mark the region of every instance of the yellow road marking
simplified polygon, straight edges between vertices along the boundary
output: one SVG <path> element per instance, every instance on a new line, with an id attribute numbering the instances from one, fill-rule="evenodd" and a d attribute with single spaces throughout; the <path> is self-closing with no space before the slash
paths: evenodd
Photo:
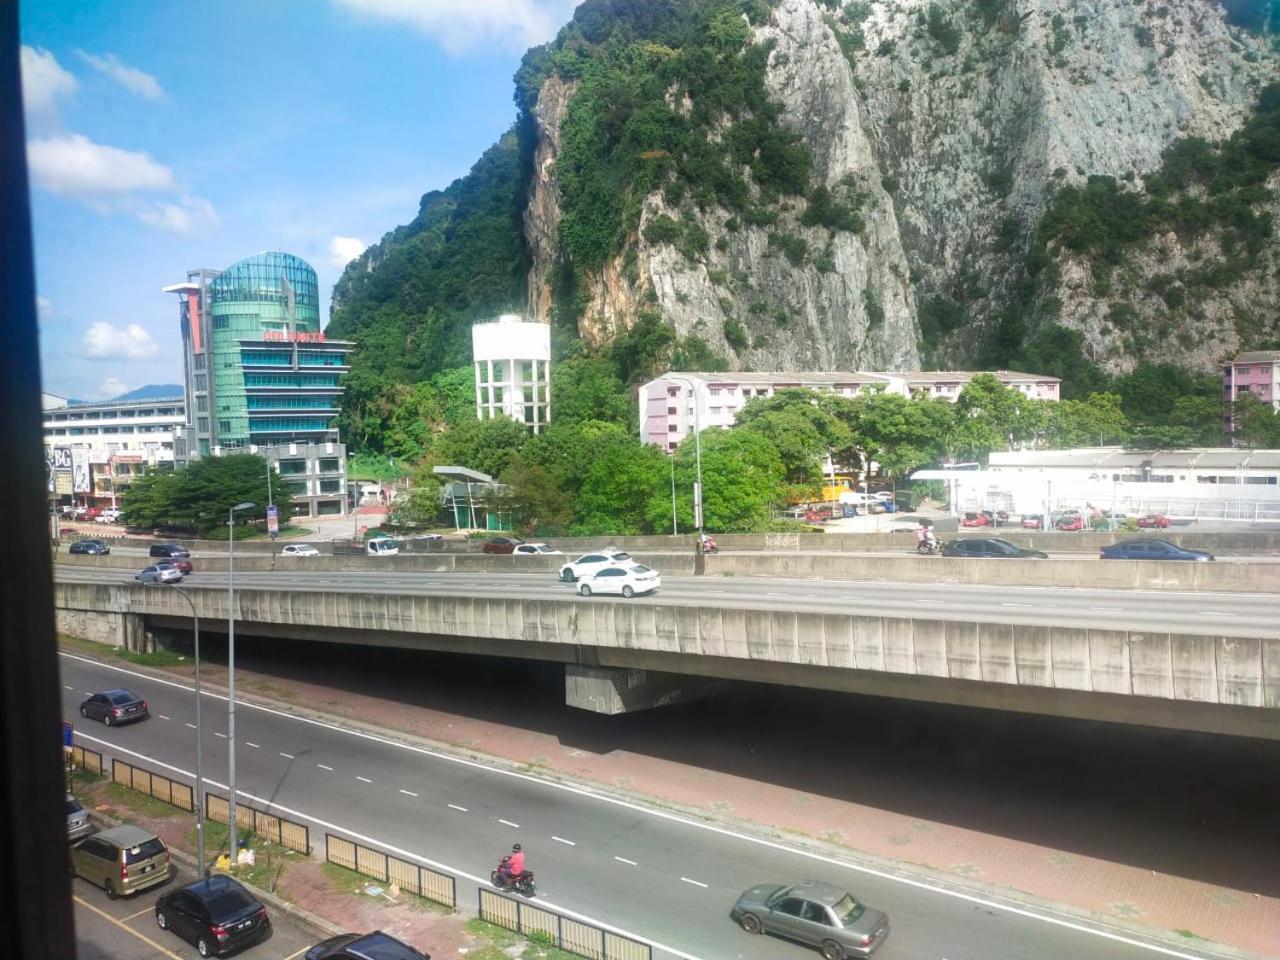
<path id="1" fill-rule="evenodd" d="M 92 911 L 133 936 L 139 939 L 171 960 L 183 960 L 183 958 L 167 949 L 114 917 L 84 900 L 77 895 L 73 895 L 73 899 L 82 906 Z"/>
<path id="2" fill-rule="evenodd" d="M 284 960 L 296 960 L 296 958 L 302 955 L 306 950 L 310 949 L 310 946 L 305 946 L 288 957 L 284 958 Z"/>
<path id="3" fill-rule="evenodd" d="M 153 907 L 147 907 L 122 919 L 126 922 L 148 913 L 152 913 L 154 909 Z"/>

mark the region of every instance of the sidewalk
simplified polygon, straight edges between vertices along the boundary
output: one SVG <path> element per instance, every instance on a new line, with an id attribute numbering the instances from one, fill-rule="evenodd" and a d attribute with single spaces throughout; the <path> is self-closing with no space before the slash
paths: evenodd
<path id="1" fill-rule="evenodd" d="M 237 687 L 249 694 L 289 704 L 294 710 L 319 709 L 366 726 L 385 729 L 535 769 L 549 777 L 592 784 L 697 817 L 744 825 L 746 831 L 770 833 L 769 827 L 800 840 L 846 848 L 851 855 L 929 875 L 940 882 L 1129 929 L 1138 934 L 1164 934 L 1194 949 L 1214 942 L 1262 956 L 1280 956 L 1280 899 L 1201 882 L 862 804 L 832 798 L 680 762 L 619 749 L 597 752 L 567 744 L 554 734 L 523 729 L 421 705 L 401 703 L 323 683 L 256 672 L 237 666 Z M 211 663 L 203 668 L 205 683 L 225 684 L 225 668 Z M 189 677 L 190 669 L 178 668 L 167 672 Z"/>

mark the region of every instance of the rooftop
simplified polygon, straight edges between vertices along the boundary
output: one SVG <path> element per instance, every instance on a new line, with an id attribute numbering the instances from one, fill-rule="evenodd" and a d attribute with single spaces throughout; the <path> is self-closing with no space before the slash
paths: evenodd
<path id="1" fill-rule="evenodd" d="M 1254 351 L 1240 354 L 1231 361 L 1232 364 L 1267 362 L 1280 362 L 1280 351 Z"/>

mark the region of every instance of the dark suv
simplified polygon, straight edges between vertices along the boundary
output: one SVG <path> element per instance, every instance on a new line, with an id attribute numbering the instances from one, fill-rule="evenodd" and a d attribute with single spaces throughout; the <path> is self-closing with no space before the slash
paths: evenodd
<path id="1" fill-rule="evenodd" d="M 102 540 L 79 540 L 72 543 L 69 548 L 69 554 L 104 555 L 109 555 L 110 549 Z"/>
<path id="2" fill-rule="evenodd" d="M 430 960 L 430 955 L 423 953 L 382 931 L 377 931 L 364 935 L 347 933 L 333 937 L 310 948 L 304 956 L 304 960 Z"/>
<path id="3" fill-rule="evenodd" d="M 219 873 L 158 897 L 155 906 L 156 922 L 160 928 L 169 930 L 195 946 L 201 956 L 221 955 L 267 938 L 272 934 L 272 928 L 266 908 L 237 881 Z"/>
<path id="4" fill-rule="evenodd" d="M 183 559 L 190 559 L 190 553 L 188 549 L 180 544 L 172 543 L 166 543 L 164 544 L 155 544 L 150 547 L 149 556 L 154 558 Z"/>

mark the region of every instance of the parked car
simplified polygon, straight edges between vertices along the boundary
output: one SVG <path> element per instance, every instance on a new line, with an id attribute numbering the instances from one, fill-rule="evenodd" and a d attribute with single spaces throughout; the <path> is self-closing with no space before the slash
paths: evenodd
<path id="1" fill-rule="evenodd" d="M 85 509 L 83 515 L 83 519 L 88 520 L 97 520 L 102 514 L 104 509 L 94 506 Z"/>
<path id="2" fill-rule="evenodd" d="M 134 576 L 136 581 L 146 583 L 182 582 L 183 574 L 174 564 L 166 562 L 156 564 L 146 567 Z"/>
<path id="3" fill-rule="evenodd" d="M 588 597 L 595 593 L 604 594 L 619 594 L 628 599 L 636 595 L 656 592 L 662 584 L 658 572 L 639 563 L 628 566 L 607 566 L 582 579 L 578 587 L 578 592 L 581 596 Z"/>
<path id="4" fill-rule="evenodd" d="M 515 547 L 523 543 L 521 539 L 504 537 L 495 537 L 485 542 L 482 548 L 482 552 L 486 554 L 503 555 L 509 555 L 513 553 Z"/>
<path id="5" fill-rule="evenodd" d="M 1105 546 L 1100 549 L 1100 559 L 1163 560 L 1211 561 L 1215 559 L 1211 552 L 1180 547 L 1166 540 L 1155 538 L 1136 538 Z"/>
<path id="6" fill-rule="evenodd" d="M 1059 518 L 1056 524 L 1056 529 L 1060 531 L 1073 532 L 1083 531 L 1086 526 L 1085 518 L 1083 514 L 1076 513 L 1063 516 Z"/>
<path id="7" fill-rule="evenodd" d="M 996 537 L 983 537 L 981 538 L 966 538 L 949 541 L 943 547 L 943 556 L 954 557 L 1016 558 L 1047 558 L 1047 554 L 1038 550 L 1022 548 L 1006 540 Z"/>
<path id="8" fill-rule="evenodd" d="M 1043 529 L 1045 522 L 1044 516 L 1040 514 L 1024 514 L 1021 519 L 1021 526 L 1026 529 Z"/>
<path id="9" fill-rule="evenodd" d="M 383 536 L 370 538 L 365 544 L 365 551 L 367 556 L 393 556 L 398 555 L 399 551 L 398 543 L 394 538 Z"/>
<path id="10" fill-rule="evenodd" d="M 310 948 L 304 955 L 304 960 L 430 960 L 430 955 L 423 953 L 381 930 L 366 934 L 347 933 L 330 938 Z"/>
<path id="11" fill-rule="evenodd" d="M 124 824 L 89 836 L 75 843 L 71 849 L 71 866 L 75 875 L 103 888 L 110 899 L 137 893 L 166 882 L 172 876 L 167 847 L 155 834 L 133 825 Z"/>
<path id="12" fill-rule="evenodd" d="M 202 957 L 219 956 L 268 938 L 273 931 L 266 907 L 236 880 L 223 874 L 216 874 L 159 896 L 154 907 L 157 925 L 194 945 Z"/>
<path id="13" fill-rule="evenodd" d="M 76 798 L 72 794 L 66 793 L 66 819 L 68 842 L 74 842 L 93 833 L 93 826 L 89 819 L 88 813 Z"/>
<path id="14" fill-rule="evenodd" d="M 811 880 L 795 885 L 761 884 L 746 890 L 737 900 L 729 915 L 746 931 L 753 934 L 767 933 L 818 948 L 825 960 L 840 960 L 846 956 L 868 957 L 883 944 L 889 933 L 889 918 L 882 912 L 866 906 L 844 889 Z"/>
<path id="15" fill-rule="evenodd" d="M 150 547 L 149 556 L 155 558 L 178 559 L 190 559 L 190 551 L 185 547 L 176 543 L 166 543 L 162 544 L 154 544 Z"/>
<path id="16" fill-rule="evenodd" d="M 607 565 L 618 566 L 632 566 L 637 564 L 628 553 L 607 548 L 597 553 L 589 553 L 565 564 L 560 568 L 559 577 L 562 581 L 573 582 L 590 575 Z"/>
<path id="17" fill-rule="evenodd" d="M 281 555 L 286 556 L 311 557 L 320 555 L 320 550 L 309 544 L 288 544 L 281 551 Z"/>
<path id="18" fill-rule="evenodd" d="M 1160 514 L 1149 514 L 1137 519 L 1136 523 L 1141 528 L 1149 528 L 1162 529 L 1167 528 L 1170 524 L 1170 520 L 1166 515 Z"/>
<path id="19" fill-rule="evenodd" d="M 69 548 L 69 554 L 104 555 L 109 555 L 110 549 L 102 540 L 79 540 L 72 543 Z"/>
<path id="20" fill-rule="evenodd" d="M 967 528 L 982 527 L 989 525 L 990 521 L 989 515 L 985 512 L 967 512 L 961 520 L 960 525 Z"/>
<path id="21" fill-rule="evenodd" d="M 544 543 L 522 543 L 515 546 L 512 552 L 516 556 L 553 555 L 562 555 L 561 552 Z"/>
<path id="22" fill-rule="evenodd" d="M 79 709 L 80 715 L 85 718 L 99 720 L 109 727 L 123 723 L 145 720 L 149 718 L 149 710 L 147 702 L 127 689 L 117 688 L 92 695 L 82 702 Z"/>

